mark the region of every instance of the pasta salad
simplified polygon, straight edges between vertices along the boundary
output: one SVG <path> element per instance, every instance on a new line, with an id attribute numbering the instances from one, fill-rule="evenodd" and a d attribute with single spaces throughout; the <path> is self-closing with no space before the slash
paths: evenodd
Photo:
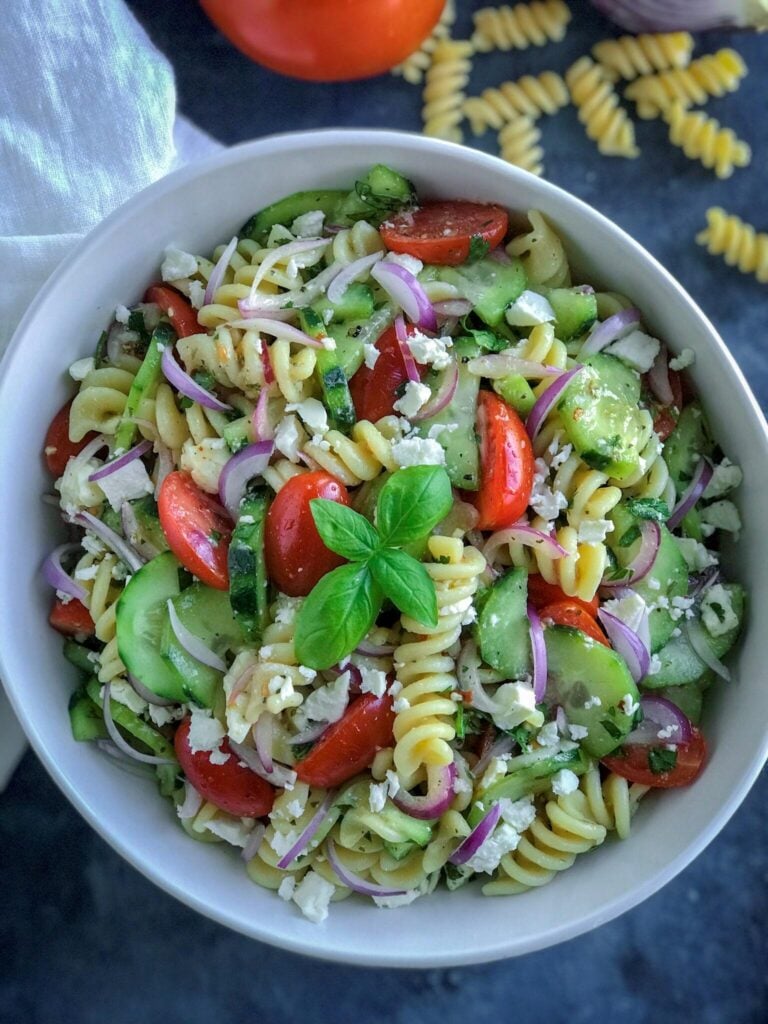
<path id="1" fill-rule="evenodd" d="M 673 356 L 626 297 L 574 281 L 562 241 L 542 214 L 531 210 L 522 231 L 499 205 L 458 200 L 421 201 L 403 175 L 377 164 L 349 190 L 312 190 L 291 195 L 261 210 L 208 259 L 171 246 L 142 301 L 118 309 L 92 354 L 69 367 L 78 390 L 47 429 L 44 452 L 70 538 L 46 559 L 43 575 L 56 591 L 49 623 L 64 636 L 64 655 L 82 674 L 69 709 L 74 739 L 92 742 L 118 765 L 153 775 L 191 838 L 239 847 L 249 875 L 320 922 L 332 901 L 357 892 L 384 908 L 405 905 L 443 885 L 452 891 L 478 877 L 486 895 L 520 893 L 549 881 L 613 832 L 623 840 L 639 800 L 651 789 L 689 785 L 704 768 L 707 747 L 699 724 L 706 689 L 730 674 L 722 659 L 737 640 L 744 613 L 744 589 L 721 574 L 719 539 L 739 532 L 739 513 L 729 496 L 742 474 L 719 450 L 685 369 L 694 359 L 688 348 Z"/>

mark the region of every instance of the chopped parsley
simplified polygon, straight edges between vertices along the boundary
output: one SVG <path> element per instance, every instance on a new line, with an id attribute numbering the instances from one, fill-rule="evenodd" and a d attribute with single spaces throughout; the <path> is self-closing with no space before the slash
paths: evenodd
<path id="1" fill-rule="evenodd" d="M 660 747 L 651 747 L 648 752 L 648 765 L 651 771 L 655 774 L 662 774 L 670 771 L 675 768 L 677 761 L 677 750 Z"/>
<path id="2" fill-rule="evenodd" d="M 483 349 L 490 352 L 501 352 L 509 347 L 509 343 L 506 339 L 499 336 L 489 330 L 481 329 L 467 328 L 467 330 L 477 344 Z"/>
<path id="3" fill-rule="evenodd" d="M 512 737 L 517 744 L 521 749 L 523 753 L 527 753 L 531 747 L 531 741 L 534 734 L 532 730 L 521 724 L 507 731 L 507 734 Z"/>
<path id="4" fill-rule="evenodd" d="M 619 547 L 628 547 L 641 537 L 640 527 L 636 524 L 635 524 L 626 530 L 619 540 Z"/>
<path id="5" fill-rule="evenodd" d="M 603 718 L 600 723 L 605 730 L 613 738 L 619 740 L 621 739 L 623 734 L 621 729 L 609 718 Z"/>
<path id="6" fill-rule="evenodd" d="M 626 503 L 627 509 L 632 516 L 636 518 L 665 522 L 669 517 L 670 512 L 667 503 L 660 499 L 644 497 L 629 499 Z"/>
<path id="7" fill-rule="evenodd" d="M 466 262 L 471 263 L 477 262 L 486 256 L 490 249 L 490 243 L 480 235 L 472 235 L 470 240 L 469 253 Z"/>

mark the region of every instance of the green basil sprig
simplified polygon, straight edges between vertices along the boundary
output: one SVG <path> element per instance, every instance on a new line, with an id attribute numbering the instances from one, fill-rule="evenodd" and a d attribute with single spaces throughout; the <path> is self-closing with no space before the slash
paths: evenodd
<path id="1" fill-rule="evenodd" d="M 357 647 L 376 620 L 386 596 L 404 613 L 432 629 L 437 625 L 437 600 L 434 584 L 423 565 L 400 547 L 422 539 L 448 514 L 453 502 L 450 481 L 444 468 L 436 466 L 417 466 L 397 470 L 382 487 L 376 506 L 376 528 L 363 516 L 348 507 L 326 499 L 312 499 L 310 506 L 316 527 L 325 545 L 350 561 L 322 577 L 303 603 L 296 620 L 295 649 L 299 663 L 318 670 L 330 668 Z"/>

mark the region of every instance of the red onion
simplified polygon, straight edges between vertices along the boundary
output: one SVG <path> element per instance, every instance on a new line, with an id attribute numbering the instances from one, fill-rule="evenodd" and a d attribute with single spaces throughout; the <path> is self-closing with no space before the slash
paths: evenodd
<path id="1" fill-rule="evenodd" d="M 547 388 L 543 392 L 536 401 L 526 420 L 526 430 L 532 441 L 536 438 L 543 424 L 553 407 L 574 378 L 585 368 L 580 365 L 564 373 Z"/>
<path id="2" fill-rule="evenodd" d="M 486 751 L 478 760 L 471 771 L 471 775 L 475 778 L 480 778 L 492 760 L 510 753 L 515 746 L 515 742 L 511 736 L 507 734 L 502 734 Z"/>
<path id="3" fill-rule="evenodd" d="M 705 491 L 713 476 L 713 467 L 706 458 L 701 458 L 695 470 L 689 485 L 674 508 L 666 524 L 669 530 L 673 530 L 679 525 L 688 513 L 694 506 Z"/>
<path id="4" fill-rule="evenodd" d="M 641 316 L 640 312 L 636 307 L 622 310 L 596 326 L 581 349 L 581 354 L 590 354 L 599 352 L 608 345 L 625 337 L 639 327 Z"/>
<path id="5" fill-rule="evenodd" d="M 333 840 L 329 838 L 326 845 L 326 853 L 330 864 L 335 873 L 343 884 L 356 893 L 373 897 L 389 897 L 401 895 L 405 895 L 407 890 L 394 888 L 370 882 L 346 868 L 341 862 L 337 854 Z M 278 866 L 282 866 L 279 861 Z"/>
<path id="6" fill-rule="evenodd" d="M 395 327 L 396 337 L 403 359 L 406 371 L 409 381 L 414 382 L 420 382 L 421 378 L 419 372 L 407 341 L 407 335 L 405 323 L 401 313 L 395 319 Z"/>
<path id="7" fill-rule="evenodd" d="M 307 305 L 324 292 L 326 288 L 337 274 L 343 269 L 340 263 L 334 262 L 307 283 L 296 288 L 276 295 L 259 293 L 253 300 L 249 298 L 238 300 L 238 308 L 243 317 L 264 316 L 269 319 L 286 320 L 295 317 L 297 309 Z"/>
<path id="8" fill-rule="evenodd" d="M 266 825 L 262 822 L 257 822 L 249 836 L 248 840 L 241 854 L 242 859 L 246 862 L 250 861 L 257 853 L 262 842 L 266 831 Z"/>
<path id="9" fill-rule="evenodd" d="M 334 304 L 340 301 L 349 285 L 363 276 L 382 258 L 384 252 L 377 252 L 365 256 L 350 263 L 338 274 L 334 277 L 327 290 L 326 296 L 329 302 Z"/>
<path id="10" fill-rule="evenodd" d="M 671 387 L 668 370 L 668 351 L 665 346 L 661 344 L 659 352 L 648 374 L 648 383 L 653 394 L 663 406 L 671 406 L 675 400 Z"/>
<path id="11" fill-rule="evenodd" d="M 332 339 L 325 337 L 318 339 L 314 338 L 288 323 L 261 317 L 250 318 L 232 321 L 228 326 L 233 328 L 257 331 L 280 339 L 318 349 L 333 348 Z"/>
<path id="12" fill-rule="evenodd" d="M 719 568 L 715 565 L 701 572 L 689 576 L 689 592 L 688 596 L 691 598 L 698 598 L 701 594 L 718 580 L 720 576 Z"/>
<path id="13" fill-rule="evenodd" d="M 171 597 L 167 601 L 167 607 L 171 628 L 176 638 L 185 651 L 198 661 L 207 666 L 222 673 L 226 672 L 226 663 L 186 627 L 179 617 Z"/>
<path id="14" fill-rule="evenodd" d="M 222 282 L 230 261 L 235 251 L 238 241 L 237 236 L 234 236 L 226 247 L 222 253 L 213 270 L 207 284 L 204 295 L 203 304 L 208 305 L 214 301 L 215 294 Z"/>
<path id="15" fill-rule="evenodd" d="M 178 817 L 182 820 L 188 820 L 194 818 L 202 806 L 203 802 L 203 797 L 187 779 L 184 783 L 185 795 L 184 801 L 178 806 L 177 811 Z"/>
<path id="16" fill-rule="evenodd" d="M 472 303 L 466 299 L 454 299 L 452 300 L 444 300 L 433 303 L 433 309 L 439 316 L 450 317 L 461 317 L 469 314 L 472 310 Z"/>
<path id="17" fill-rule="evenodd" d="M 620 26 L 632 32 L 667 32 L 677 30 L 695 31 L 729 27 L 749 27 L 768 28 L 768 16 L 761 4 L 756 4 L 749 0 L 592 0 L 595 7 Z"/>
<path id="18" fill-rule="evenodd" d="M 219 479 L 219 497 L 233 519 L 237 518 L 239 508 L 249 482 L 264 472 L 274 451 L 274 441 L 261 440 L 240 450 L 228 460 L 221 471 Z"/>
<path id="19" fill-rule="evenodd" d="M 547 654 L 541 620 L 534 606 L 528 601 L 527 612 L 530 624 L 530 636 L 533 665 L 533 684 L 534 696 L 537 703 L 543 700 L 547 684 Z"/>
<path id="20" fill-rule="evenodd" d="M 371 657 L 380 657 L 393 654 L 395 649 L 395 645 L 388 644 L 378 645 L 373 644 L 364 639 L 355 649 L 355 653 Z"/>
<path id="21" fill-rule="evenodd" d="M 184 396 L 207 408 L 217 411 L 224 412 L 229 411 L 232 407 L 218 399 L 194 380 L 175 360 L 171 346 L 167 344 L 162 353 L 162 372 L 170 384 Z"/>
<path id="22" fill-rule="evenodd" d="M 265 343 L 262 343 L 260 354 L 263 369 L 265 386 L 269 386 L 275 383 L 276 380 L 273 368 L 271 362 L 269 348 Z"/>
<path id="23" fill-rule="evenodd" d="M 688 640 L 697 656 L 713 671 L 720 677 L 727 681 L 731 680 L 730 670 L 716 657 L 710 646 L 700 621 L 696 617 L 686 621 L 685 627 Z"/>
<path id="24" fill-rule="evenodd" d="M 266 385 L 261 389 L 251 420 L 253 433 L 256 441 L 273 441 L 275 432 L 268 415 L 268 404 L 270 397 L 270 387 Z"/>
<path id="25" fill-rule="evenodd" d="M 260 263 L 251 285 L 251 289 L 247 301 L 250 306 L 257 300 L 258 287 L 268 272 L 279 262 L 289 260 L 298 255 L 315 250 L 323 251 L 330 245 L 332 240 L 317 237 L 306 239 L 296 240 L 269 251 Z"/>
<path id="26" fill-rule="evenodd" d="M 659 524 L 651 520 L 643 520 L 640 526 L 641 540 L 641 545 L 634 559 L 625 567 L 629 575 L 620 580 L 602 579 L 601 587 L 612 589 L 628 587 L 644 578 L 650 571 L 654 564 L 661 541 L 661 533 Z"/>
<path id="27" fill-rule="evenodd" d="M 133 757 L 125 754 L 122 749 L 117 747 L 110 739 L 101 738 L 95 740 L 95 745 L 101 752 L 115 761 L 118 767 L 132 775 L 146 779 L 153 770 L 152 766 L 138 763 Z"/>
<path id="28" fill-rule="evenodd" d="M 488 257 L 498 263 L 507 265 L 512 263 L 511 258 L 503 247 L 499 246 L 488 253 Z"/>
<path id="29" fill-rule="evenodd" d="M 480 681 L 479 674 L 480 661 L 474 641 L 470 640 L 462 648 L 457 661 L 457 677 L 463 690 L 469 690 L 472 696 L 471 704 L 474 709 L 491 715 L 498 711 L 495 702 L 485 691 Z"/>
<path id="30" fill-rule="evenodd" d="M 404 311 L 410 320 L 423 330 L 437 331 L 437 319 L 434 310 L 422 285 L 412 273 L 396 263 L 384 260 L 377 263 L 371 271 L 371 275 L 387 293 L 395 304 Z"/>
<path id="31" fill-rule="evenodd" d="M 312 840 L 330 811 L 336 796 L 336 790 L 328 790 L 328 792 L 294 845 L 280 859 L 276 865 L 281 869 L 285 869 L 297 858 L 301 855 Z"/>
<path id="32" fill-rule="evenodd" d="M 645 693 L 640 700 L 640 706 L 644 715 L 642 723 L 623 740 L 624 745 L 633 744 L 648 746 L 656 746 L 667 743 L 676 745 L 688 743 L 692 737 L 692 726 L 685 714 L 672 702 L 660 696 Z M 669 736 L 659 737 L 659 730 L 669 730 Z"/>
<path id="33" fill-rule="evenodd" d="M 124 501 L 121 507 L 120 512 L 123 533 L 126 539 L 144 559 L 150 560 L 159 554 L 160 550 L 153 544 L 147 540 L 141 539 L 138 522 L 134 508 L 129 501 Z"/>
<path id="34" fill-rule="evenodd" d="M 350 686 L 359 686 L 362 681 L 362 675 L 360 669 L 354 664 L 348 663 L 343 666 L 339 663 L 326 671 L 338 678 L 345 673 L 350 673 Z"/>
<path id="35" fill-rule="evenodd" d="M 108 476 L 118 471 L 136 459 L 141 457 L 149 451 L 152 447 L 152 442 L 148 440 L 144 440 L 117 458 L 110 460 L 88 477 L 90 482 L 95 482 Z"/>
<path id="36" fill-rule="evenodd" d="M 569 553 L 557 540 L 555 536 L 534 528 L 522 521 L 512 526 L 496 532 L 489 537 L 483 548 L 482 552 L 488 562 L 492 562 L 497 551 L 506 544 L 519 543 L 534 547 L 542 546 L 549 557 L 554 558 L 566 557 Z"/>
<path id="37" fill-rule="evenodd" d="M 431 766 L 427 767 L 428 789 L 426 795 L 415 796 L 403 790 L 399 790 L 392 798 L 395 805 L 410 816 L 422 820 L 430 820 L 439 818 L 448 808 L 454 799 L 453 785 L 457 775 L 457 769 L 453 762 L 446 766 Z"/>
<path id="38" fill-rule="evenodd" d="M 313 724 L 296 734 L 288 741 L 291 746 L 314 742 L 326 731 L 330 724 L 328 721 L 322 721 Z"/>
<path id="39" fill-rule="evenodd" d="M 133 674 L 128 673 L 127 678 L 130 684 L 139 697 L 146 701 L 147 703 L 162 707 L 175 706 L 178 702 L 173 700 L 159 697 L 136 678 Z"/>
<path id="40" fill-rule="evenodd" d="M 61 564 L 62 557 L 80 549 L 80 545 L 76 543 L 62 544 L 52 551 L 43 564 L 42 573 L 44 578 L 53 588 L 82 602 L 87 596 L 86 590 L 75 581 L 63 568 Z"/>
<path id="41" fill-rule="evenodd" d="M 74 461 L 78 464 L 86 464 L 102 447 L 109 447 L 109 440 L 102 434 L 100 434 L 91 441 L 74 457 Z"/>
<path id="42" fill-rule="evenodd" d="M 103 706 L 103 714 L 104 722 L 111 739 L 120 750 L 128 756 L 142 763 L 155 765 L 176 764 L 175 760 L 154 755 L 149 755 L 141 753 L 128 744 L 119 731 L 113 720 L 110 703 L 111 699 L 111 684 L 107 683 L 104 687 Z"/>
<path id="43" fill-rule="evenodd" d="M 272 774 L 274 770 L 273 751 L 274 729 L 274 717 L 269 711 L 263 711 L 252 729 L 256 750 L 267 773 Z"/>
<path id="44" fill-rule="evenodd" d="M 145 561 L 136 550 L 115 532 L 100 520 L 87 511 L 83 511 L 74 516 L 73 521 L 92 532 L 102 540 L 123 561 L 128 565 L 132 572 L 136 572 L 141 568 Z"/>
<path id="45" fill-rule="evenodd" d="M 457 866 L 461 866 L 471 859 L 493 832 L 501 816 L 501 803 L 495 802 L 477 825 L 456 849 L 449 858 L 449 862 Z"/>
<path id="46" fill-rule="evenodd" d="M 160 490 L 165 479 L 174 469 L 173 453 L 162 441 L 158 440 L 154 444 L 154 450 L 157 455 L 157 465 L 155 487 L 155 499 L 159 494 Z"/>
<path id="47" fill-rule="evenodd" d="M 230 739 L 228 743 L 234 754 L 255 774 L 277 788 L 291 787 L 295 784 L 297 776 L 295 771 L 273 760 L 272 771 L 268 773 L 255 749 Z"/>
<path id="48" fill-rule="evenodd" d="M 445 370 L 439 385 L 429 400 L 415 415 L 411 416 L 411 421 L 415 423 L 431 418 L 441 412 L 453 399 L 456 393 L 459 379 L 459 367 L 457 361 L 453 360 Z"/>
<path id="49" fill-rule="evenodd" d="M 615 650 L 625 661 L 634 681 L 638 683 L 647 675 L 650 667 L 650 655 L 648 650 L 637 633 L 628 626 L 619 618 L 604 608 L 599 608 L 598 615 Z"/>
<path id="50" fill-rule="evenodd" d="M 518 374 L 528 378 L 542 378 L 562 375 L 563 371 L 555 367 L 541 363 L 519 358 L 512 349 L 500 353 L 485 355 L 469 360 L 467 367 L 470 373 L 491 379 L 499 379 L 514 374 Z"/>

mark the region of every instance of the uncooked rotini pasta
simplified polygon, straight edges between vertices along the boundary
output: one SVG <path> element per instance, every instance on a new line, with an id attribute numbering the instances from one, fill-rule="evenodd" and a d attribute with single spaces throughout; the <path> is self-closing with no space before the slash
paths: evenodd
<path id="1" fill-rule="evenodd" d="M 488 7 L 477 11 L 473 16 L 475 30 L 471 41 L 479 53 L 497 50 L 527 49 L 531 45 L 540 47 L 550 42 L 558 42 L 564 38 L 572 14 L 563 0 L 534 0 L 530 3 L 519 3 L 513 6 Z"/>
<path id="2" fill-rule="evenodd" d="M 601 66 L 585 56 L 579 59 L 566 73 L 566 80 L 573 102 L 578 109 L 579 119 L 584 124 L 588 137 L 596 142 L 599 150 L 603 155 L 633 158 L 640 154 L 635 141 L 634 125 L 624 109 L 620 105 L 619 99 L 608 76 Z"/>
<path id="3" fill-rule="evenodd" d="M 675 375 L 692 354 L 673 361 L 628 298 L 575 277 L 556 223 L 535 210 L 510 216 L 499 204 L 419 199 L 408 179 L 378 164 L 345 192 L 306 190 L 265 207 L 227 244 L 204 256 L 169 249 L 145 301 L 119 310 L 95 352 L 70 366 L 78 391 L 49 430 L 44 451 L 72 540 L 53 551 L 43 571 L 56 592 L 49 622 L 65 635 L 65 655 L 83 676 L 68 709 L 76 740 L 98 740 L 104 753 L 152 765 L 185 833 L 198 841 L 236 849 L 251 879 L 319 922 L 333 902 L 359 894 L 388 909 L 481 879 L 477 892 L 513 895 L 547 882 L 611 833 L 625 839 L 637 804 L 648 788 L 689 784 L 702 768 L 705 748 L 696 724 L 710 669 L 738 638 L 745 593 L 720 573 L 717 532 L 739 522 L 728 492 L 740 481 L 740 469 L 719 457 L 700 406 Z M 768 247 L 714 210 L 709 243 L 768 278 Z M 531 117 L 516 112 L 501 133 L 538 131 Z"/>
<path id="4" fill-rule="evenodd" d="M 669 127 L 669 137 L 672 144 L 681 148 L 689 159 L 700 161 L 704 167 L 714 170 L 718 178 L 729 179 L 735 169 L 747 166 L 751 159 L 750 145 L 738 138 L 732 129 L 721 127 L 720 122 L 702 112 L 687 111 L 678 102 L 664 110 L 663 116 Z"/>
<path id="5" fill-rule="evenodd" d="M 470 43 L 464 41 L 440 40 L 434 50 L 432 62 L 426 76 L 423 98 L 422 116 L 425 134 L 461 143 L 463 136 L 460 126 L 463 119 L 462 105 L 465 97 L 464 90 L 469 80 L 473 48 Z"/>
<path id="6" fill-rule="evenodd" d="M 439 40 L 449 37 L 456 15 L 455 4 L 454 0 L 447 0 L 438 22 L 429 37 L 422 43 L 420 47 L 400 64 L 392 68 L 392 74 L 401 76 L 408 82 L 412 84 L 420 84 L 431 63 L 434 50 Z"/>
<path id="7" fill-rule="evenodd" d="M 740 55 L 732 49 L 722 49 L 716 53 L 703 56 L 692 61 L 688 68 L 668 70 L 654 75 L 645 75 L 631 83 L 625 91 L 625 96 L 635 102 L 638 116 L 643 119 L 650 119 L 658 116 L 673 103 L 678 103 L 685 108 L 705 103 L 712 96 L 719 97 L 736 90 L 748 70 Z"/>
<path id="8" fill-rule="evenodd" d="M 750 224 L 733 214 L 729 214 L 721 207 L 713 207 L 707 210 L 707 227 L 696 236 L 696 241 L 707 248 L 712 255 L 722 256 L 727 264 L 738 268 L 743 274 L 754 274 L 759 282 L 768 284 L 768 232 L 759 232 Z"/>
<path id="9" fill-rule="evenodd" d="M 689 32 L 680 31 L 671 33 L 643 34 L 636 36 L 627 35 L 616 39 L 603 40 L 593 46 L 592 51 L 594 57 L 606 71 L 626 80 L 632 80 L 641 75 L 647 75 L 667 70 L 684 68 L 689 65 L 693 46 L 693 38 Z"/>
<path id="10" fill-rule="evenodd" d="M 553 115 L 569 102 L 569 94 L 564 81 L 560 75 L 551 71 L 546 71 L 537 76 L 527 75 L 515 81 L 502 82 L 497 88 L 488 88 L 479 96 L 467 98 L 464 103 L 464 113 L 469 121 L 472 132 L 477 136 L 490 128 L 500 131 L 507 123 L 515 121 L 520 115 L 535 119 L 543 114 Z"/>
<path id="11" fill-rule="evenodd" d="M 540 145 L 541 133 L 533 120 L 528 117 L 518 117 L 505 125 L 498 134 L 499 149 L 501 158 L 507 162 L 537 175 L 543 174 L 543 161 L 544 151 Z"/>

